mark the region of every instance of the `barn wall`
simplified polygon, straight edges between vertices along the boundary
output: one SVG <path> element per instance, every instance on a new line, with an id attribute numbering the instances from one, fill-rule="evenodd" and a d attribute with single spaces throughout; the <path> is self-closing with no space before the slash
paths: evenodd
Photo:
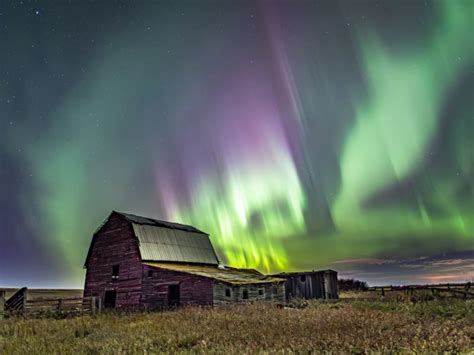
<path id="1" fill-rule="evenodd" d="M 140 300 L 140 293 L 142 277 L 142 266 L 137 245 L 134 239 L 133 231 L 131 226 L 128 222 L 118 215 L 112 214 L 110 218 L 97 234 L 95 235 L 90 256 L 88 261 L 84 292 L 84 297 L 95 296 L 100 296 L 104 301 L 104 295 L 106 290 L 117 290 L 116 308 L 123 309 L 138 308 Z M 116 280 L 112 280 L 112 266 L 119 264 L 119 278 Z"/>
<path id="2" fill-rule="evenodd" d="M 337 280 L 337 273 L 330 271 L 319 271 L 317 272 L 310 272 L 289 274 L 285 276 L 287 280 L 285 284 L 287 299 L 293 298 L 316 299 L 338 299 Z"/>
<path id="3" fill-rule="evenodd" d="M 143 281 L 142 295 L 140 301 L 141 307 L 147 309 L 154 309 L 168 306 L 168 287 L 172 284 L 180 284 L 180 306 L 201 305 L 213 305 L 213 281 L 212 279 L 196 275 L 143 265 L 143 271 L 142 275 Z M 152 277 L 147 275 L 150 269 L 153 273 Z"/>
<path id="4" fill-rule="evenodd" d="M 214 281 L 214 305 L 223 305 L 237 303 L 242 303 L 260 300 L 271 301 L 278 303 L 285 303 L 285 287 L 283 282 L 272 284 L 253 284 L 237 286 L 218 281 Z M 243 291 L 248 290 L 248 299 L 243 299 Z M 230 290 L 230 297 L 226 295 L 226 290 Z"/>

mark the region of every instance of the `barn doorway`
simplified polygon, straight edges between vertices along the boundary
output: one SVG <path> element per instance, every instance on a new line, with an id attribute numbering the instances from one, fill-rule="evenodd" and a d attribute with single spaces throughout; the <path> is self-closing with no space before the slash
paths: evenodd
<path id="1" fill-rule="evenodd" d="M 106 292 L 105 290 L 104 303 L 104 308 L 115 308 L 116 304 L 116 290 L 107 290 Z"/>
<path id="2" fill-rule="evenodd" d="M 178 307 L 180 304 L 180 288 L 179 284 L 175 284 L 173 285 L 169 285 L 168 288 L 168 306 L 171 307 Z"/>

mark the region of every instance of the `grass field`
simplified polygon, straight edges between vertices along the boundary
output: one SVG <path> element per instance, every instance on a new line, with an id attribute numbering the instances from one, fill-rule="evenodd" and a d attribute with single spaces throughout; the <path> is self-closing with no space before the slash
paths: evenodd
<path id="1" fill-rule="evenodd" d="M 22 354 L 26 353 L 43 354 L 150 353 L 189 352 L 212 353 L 301 352 L 408 352 L 432 353 L 437 352 L 474 352 L 474 300 L 445 299 L 409 301 L 344 299 L 336 302 L 308 301 L 295 302 L 299 308 L 280 309 L 270 304 L 254 304 L 223 308 L 190 308 L 161 313 L 109 314 L 103 313 L 94 318 L 88 316 L 66 319 L 26 319 L 16 318 L 0 321 L 0 354 Z"/>

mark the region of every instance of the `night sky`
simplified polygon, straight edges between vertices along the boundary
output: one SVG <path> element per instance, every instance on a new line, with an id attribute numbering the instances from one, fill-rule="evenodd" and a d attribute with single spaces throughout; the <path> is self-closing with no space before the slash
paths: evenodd
<path id="1" fill-rule="evenodd" d="M 209 233 L 221 259 L 233 266 L 270 271 L 333 268 L 342 276 L 359 278 L 374 284 L 468 281 L 474 279 L 474 175 L 473 140 L 474 50 L 472 38 L 474 2 L 470 0 L 425 1 L 405 0 L 381 1 L 85 1 L 1 1 L 0 9 L 0 286 L 83 287 L 83 262 L 94 230 L 114 210 L 190 224 Z"/>

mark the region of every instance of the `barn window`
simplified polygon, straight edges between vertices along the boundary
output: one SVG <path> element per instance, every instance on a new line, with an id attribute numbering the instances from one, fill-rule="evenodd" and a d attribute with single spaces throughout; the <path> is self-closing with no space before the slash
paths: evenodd
<path id="1" fill-rule="evenodd" d="M 263 294 L 263 289 L 259 289 L 258 292 L 261 297 Z"/>
<path id="2" fill-rule="evenodd" d="M 153 270 L 148 270 L 148 274 L 147 272 L 148 277 L 153 277 Z"/>
<path id="3" fill-rule="evenodd" d="M 243 291 L 242 298 L 244 299 L 248 299 L 249 297 L 248 290 L 244 289 Z"/>
<path id="4" fill-rule="evenodd" d="M 301 275 L 300 278 L 301 283 L 302 282 L 306 282 L 306 275 Z"/>
<path id="5" fill-rule="evenodd" d="M 118 280 L 119 278 L 119 265 L 117 264 L 118 265 L 113 265 L 112 268 L 112 280 Z"/>
<path id="6" fill-rule="evenodd" d="M 228 288 L 226 288 L 225 291 L 225 296 L 227 297 L 231 297 L 231 290 Z"/>

